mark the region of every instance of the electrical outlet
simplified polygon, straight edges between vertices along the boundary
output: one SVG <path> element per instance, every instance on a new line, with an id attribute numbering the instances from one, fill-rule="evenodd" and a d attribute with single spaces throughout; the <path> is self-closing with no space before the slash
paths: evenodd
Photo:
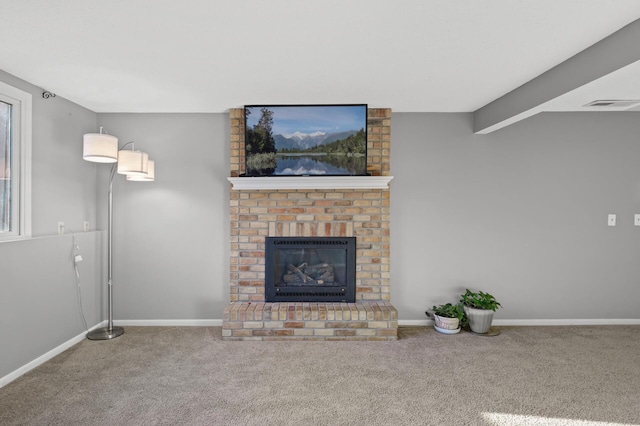
<path id="1" fill-rule="evenodd" d="M 84 221 L 83 227 L 84 231 L 84 232 L 88 232 L 90 230 L 90 226 L 89 221 Z"/>
<path id="2" fill-rule="evenodd" d="M 63 235 L 65 232 L 65 227 L 64 222 L 58 222 L 58 235 Z"/>
<path id="3" fill-rule="evenodd" d="M 640 214 L 635 214 L 634 217 L 634 226 L 640 226 Z"/>
<path id="4" fill-rule="evenodd" d="M 616 214 L 609 214 L 608 217 L 608 226 L 616 226 Z"/>

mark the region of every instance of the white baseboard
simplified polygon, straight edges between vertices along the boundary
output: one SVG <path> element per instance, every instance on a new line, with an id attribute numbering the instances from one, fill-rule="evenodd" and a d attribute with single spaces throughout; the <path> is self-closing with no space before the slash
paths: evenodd
<path id="1" fill-rule="evenodd" d="M 580 325 L 640 325 L 640 319 L 527 319 L 523 320 L 513 319 L 496 319 L 492 323 L 497 326 L 557 326 Z M 219 319 L 195 320 L 120 320 L 114 321 L 114 325 L 123 326 L 205 326 L 209 327 L 214 326 L 222 326 L 223 320 Z M 398 320 L 398 326 L 432 326 L 435 322 L 429 318 L 422 320 Z"/>
<path id="2" fill-rule="evenodd" d="M 215 326 L 222 326 L 222 319 L 216 319 L 198 320 L 195 319 L 191 320 L 120 320 L 114 321 L 114 325 L 123 326 L 204 326 L 208 327 Z"/>
<path id="3" fill-rule="evenodd" d="M 583 325 L 640 325 L 640 319 L 528 319 L 524 320 L 510 319 L 495 319 L 492 324 L 498 326 L 560 326 Z M 424 320 L 398 320 L 398 326 L 430 326 L 434 324 L 434 320 L 426 319 Z"/>
<path id="4" fill-rule="evenodd" d="M 507 320 L 500 320 L 496 319 L 492 323 L 497 326 L 560 326 L 583 325 L 640 325 L 640 319 L 533 319 L 519 320 L 515 319 Z"/>
<path id="5" fill-rule="evenodd" d="M 85 339 L 87 332 L 83 330 L 83 332 L 48 352 L 0 379 L 0 388 L 1 388 L 11 382 L 35 368 L 63 352 L 73 346 Z M 90 331 L 96 328 L 107 326 L 107 321 L 103 321 L 90 329 Z"/>
<path id="6" fill-rule="evenodd" d="M 426 319 L 422 320 L 398 320 L 398 325 L 401 326 L 429 326 L 434 325 L 434 321 L 429 319 Z"/>

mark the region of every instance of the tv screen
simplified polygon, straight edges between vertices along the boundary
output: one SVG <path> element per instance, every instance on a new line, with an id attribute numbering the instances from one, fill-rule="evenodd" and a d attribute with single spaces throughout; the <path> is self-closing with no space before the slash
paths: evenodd
<path id="1" fill-rule="evenodd" d="M 312 176 L 367 175 L 367 104 L 351 104 L 349 105 L 255 105 L 245 106 L 245 176 Z"/>

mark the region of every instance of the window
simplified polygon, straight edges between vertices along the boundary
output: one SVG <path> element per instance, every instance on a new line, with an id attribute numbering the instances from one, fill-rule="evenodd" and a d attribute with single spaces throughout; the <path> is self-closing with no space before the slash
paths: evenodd
<path id="1" fill-rule="evenodd" d="M 30 236 L 30 186 L 31 122 L 31 95 L 4 83 L 0 82 L 0 242 Z"/>
<path id="2" fill-rule="evenodd" d="M 12 137 L 11 131 L 12 113 L 12 109 L 13 105 L 0 100 L 0 232 L 5 233 L 11 231 L 11 227 L 12 223 L 11 219 L 13 215 L 11 175 Z"/>

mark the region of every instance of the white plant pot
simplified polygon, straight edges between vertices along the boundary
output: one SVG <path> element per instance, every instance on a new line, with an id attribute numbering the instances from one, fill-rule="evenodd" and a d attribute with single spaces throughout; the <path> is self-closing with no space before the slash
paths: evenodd
<path id="1" fill-rule="evenodd" d="M 483 334 L 488 332 L 491 326 L 494 313 L 494 311 L 490 310 L 479 309 L 463 306 L 463 308 L 468 319 L 470 330 L 476 333 Z"/>
<path id="2" fill-rule="evenodd" d="M 460 331 L 459 318 L 451 318 L 439 316 L 434 314 L 434 318 L 435 322 L 434 327 L 437 331 L 446 334 L 454 334 Z"/>

